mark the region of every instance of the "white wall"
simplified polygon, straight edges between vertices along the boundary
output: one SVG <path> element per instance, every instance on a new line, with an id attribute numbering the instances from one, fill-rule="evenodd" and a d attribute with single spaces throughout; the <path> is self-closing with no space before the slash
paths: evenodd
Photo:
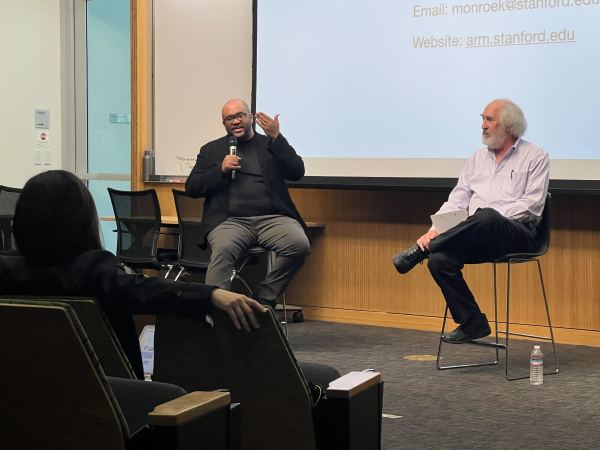
<path id="1" fill-rule="evenodd" d="M 224 103 L 231 98 L 241 98 L 250 104 L 252 87 L 252 0 L 206 0 L 200 1 L 178 0 L 154 0 L 154 123 L 155 172 L 159 175 L 188 176 L 195 162 L 200 146 L 225 134 L 221 121 L 220 111 Z"/>
<path id="2" fill-rule="evenodd" d="M 33 174 L 46 170 L 61 167 L 62 140 L 61 131 L 61 53 L 60 0 L 1 0 L 0 6 L 0 58 L 2 69 L 0 73 L 0 184 L 19 188 Z M 34 165 L 34 150 L 38 149 L 38 139 L 39 131 L 34 126 L 34 110 L 36 109 L 50 109 L 50 129 L 46 130 L 49 138 L 48 146 L 50 157 L 50 164 Z"/>

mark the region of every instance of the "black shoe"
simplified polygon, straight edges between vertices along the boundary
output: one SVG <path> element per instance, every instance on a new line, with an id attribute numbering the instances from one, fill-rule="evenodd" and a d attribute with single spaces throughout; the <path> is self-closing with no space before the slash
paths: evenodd
<path id="1" fill-rule="evenodd" d="M 487 322 L 482 325 L 482 327 L 472 332 L 466 333 L 460 326 L 448 334 L 443 336 L 442 340 L 447 343 L 458 344 L 466 343 L 476 339 L 482 338 L 487 336 L 492 332 Z"/>
<path id="2" fill-rule="evenodd" d="M 429 254 L 428 250 L 423 251 L 418 245 L 414 245 L 414 246 L 402 252 L 395 254 L 392 259 L 394 265 L 399 273 L 404 274 L 408 272 L 417 264 L 422 262 Z"/>

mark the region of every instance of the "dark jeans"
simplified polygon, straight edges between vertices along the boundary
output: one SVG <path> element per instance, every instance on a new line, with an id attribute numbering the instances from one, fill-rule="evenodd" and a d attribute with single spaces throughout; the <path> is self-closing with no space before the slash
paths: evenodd
<path id="1" fill-rule="evenodd" d="M 432 240 L 429 247 L 430 252 L 428 266 L 430 272 L 442 291 L 453 318 L 466 332 L 480 327 L 485 320 L 474 297 L 462 275 L 463 264 L 473 264 L 491 261 L 504 254 L 510 253 L 531 252 L 536 248 L 536 232 L 534 227 L 504 217 L 491 207 L 478 210 L 463 222 Z"/>

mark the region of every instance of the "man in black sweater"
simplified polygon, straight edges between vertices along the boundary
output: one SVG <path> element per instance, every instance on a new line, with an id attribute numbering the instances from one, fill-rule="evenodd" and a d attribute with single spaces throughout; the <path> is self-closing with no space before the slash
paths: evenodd
<path id="1" fill-rule="evenodd" d="M 257 245 L 275 252 L 277 256 L 273 265 L 255 294 L 259 301 L 274 307 L 278 296 L 282 293 L 301 266 L 310 249 L 305 224 L 290 197 L 285 180 L 299 180 L 304 174 L 304 163 L 280 132 L 278 114 L 272 118 L 260 112 L 254 117 L 245 101 L 234 99 L 227 102 L 222 108 L 222 121 L 228 135 L 208 143 L 201 148 L 195 165 L 186 183 L 186 192 L 195 197 L 205 197 L 201 241 L 210 245 L 212 252 L 206 276 L 206 283 L 226 289 L 230 288 L 230 279 L 234 265 L 247 249 Z M 237 139 L 237 155 L 230 154 L 229 143 L 233 136 Z M 254 118 L 266 135 L 255 133 L 252 127 Z"/>

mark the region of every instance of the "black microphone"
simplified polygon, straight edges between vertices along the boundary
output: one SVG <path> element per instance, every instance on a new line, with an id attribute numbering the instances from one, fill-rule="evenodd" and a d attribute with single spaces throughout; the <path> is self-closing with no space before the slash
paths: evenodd
<path id="1" fill-rule="evenodd" d="M 236 136 L 230 136 L 229 139 L 229 154 L 232 155 L 236 156 L 237 154 L 237 140 Z M 236 172 L 237 171 L 233 170 L 231 172 L 231 176 L 232 180 L 235 180 L 236 176 Z"/>

